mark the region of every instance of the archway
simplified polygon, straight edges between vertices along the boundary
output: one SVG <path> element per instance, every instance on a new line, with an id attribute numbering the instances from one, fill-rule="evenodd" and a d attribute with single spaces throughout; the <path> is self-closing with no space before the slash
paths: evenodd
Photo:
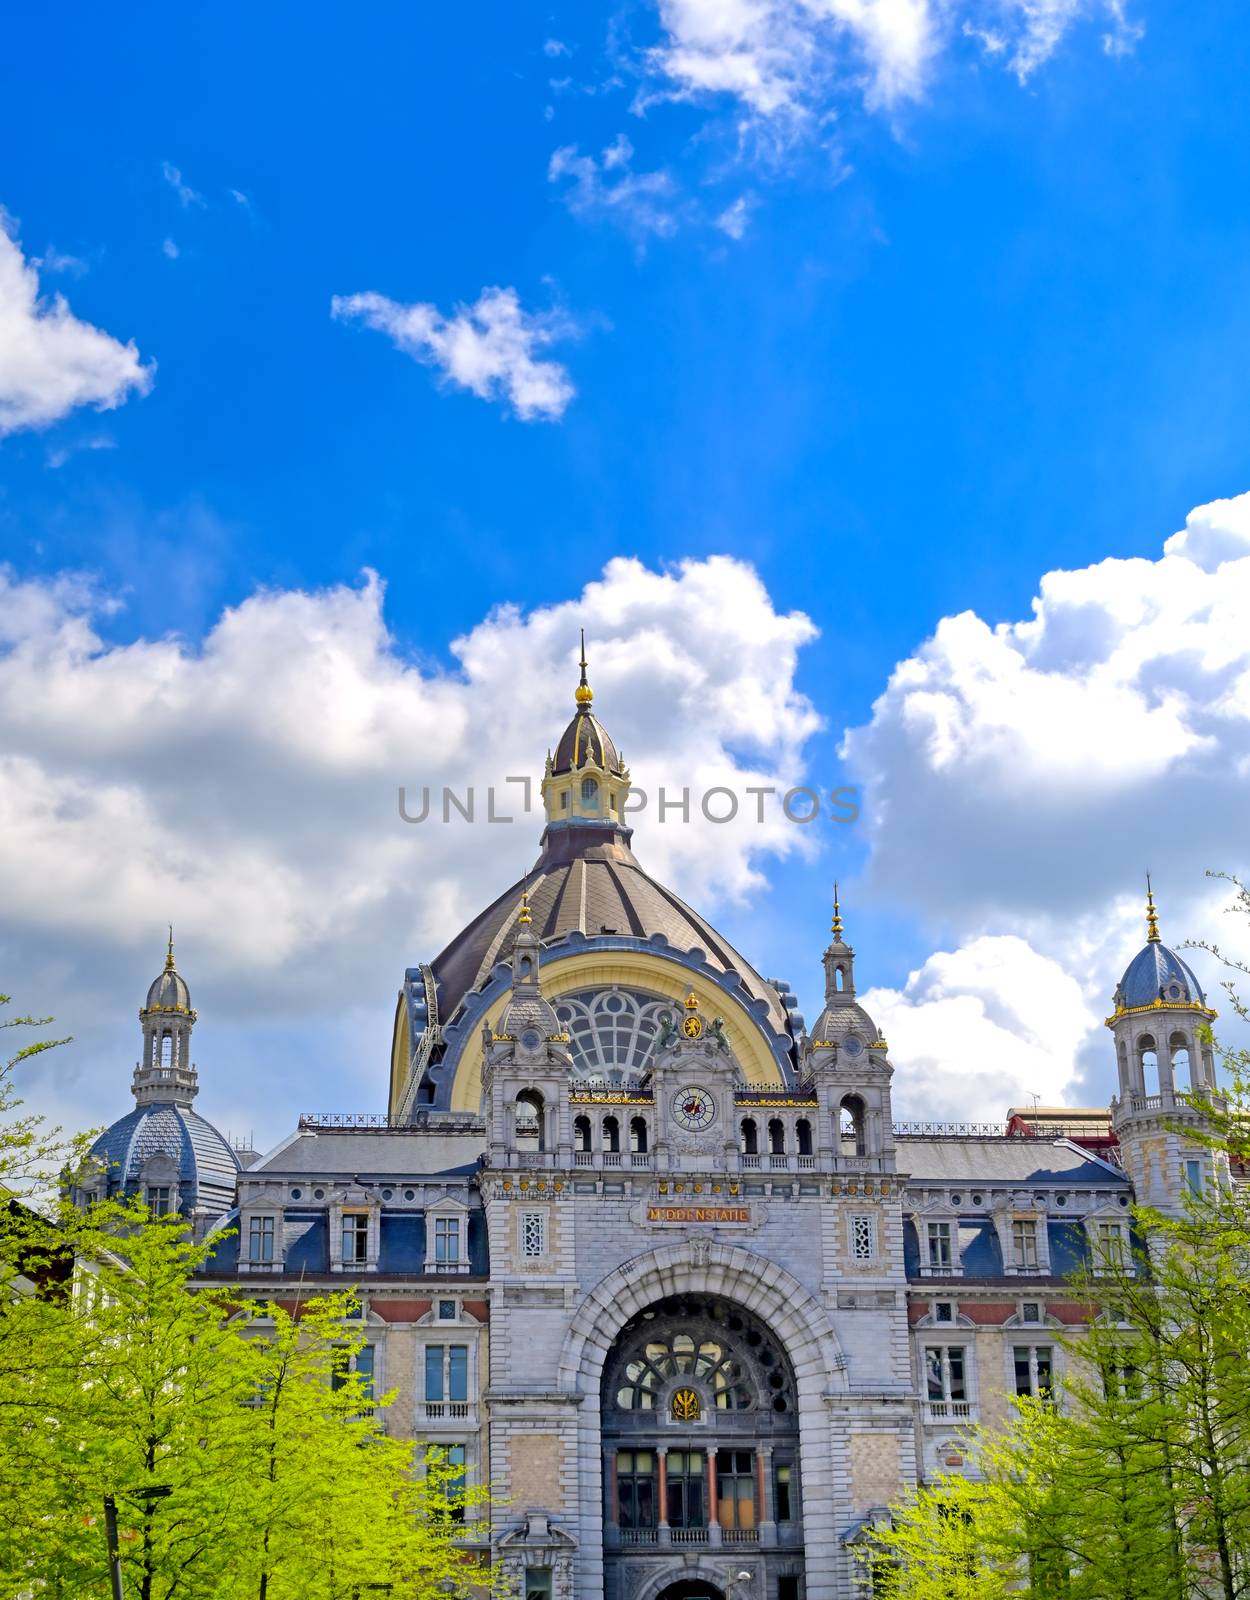
<path id="1" fill-rule="evenodd" d="M 705 1579 L 684 1579 L 666 1586 L 660 1593 L 656 1600 L 724 1600 L 724 1591 L 706 1580 Z"/>
<path id="2" fill-rule="evenodd" d="M 799 1486 L 787 1492 L 809 1491 L 802 1505 L 802 1545 L 808 1600 L 832 1600 L 843 1592 L 846 1558 L 839 1541 L 838 1509 L 829 1490 L 835 1479 L 828 1419 L 830 1403 L 848 1391 L 845 1363 L 828 1314 L 816 1297 L 786 1270 L 746 1246 L 700 1238 L 667 1244 L 630 1260 L 604 1278 L 583 1300 L 568 1329 L 560 1361 L 558 1387 L 576 1409 L 578 1516 L 577 1592 L 581 1600 L 601 1600 L 605 1593 L 605 1500 L 620 1489 L 605 1478 L 605 1441 L 600 1406 L 609 1361 L 623 1332 L 654 1306 L 678 1297 L 720 1300 L 733 1306 L 746 1322 L 769 1333 L 793 1380 L 794 1419 L 797 1423 Z M 667 1582 L 677 1581 L 671 1567 L 631 1593 L 658 1597 Z M 640 1539 L 631 1552 L 639 1567 L 650 1564 L 649 1545 Z M 726 1462 L 729 1474 L 741 1480 L 750 1470 L 750 1463 Z M 751 1542 L 753 1560 L 763 1555 L 762 1544 Z M 656 1462 L 653 1494 L 659 1495 L 659 1474 Z M 620 1583 L 610 1585 L 614 1600 Z M 703 1482 L 709 1483 L 705 1460 Z"/>

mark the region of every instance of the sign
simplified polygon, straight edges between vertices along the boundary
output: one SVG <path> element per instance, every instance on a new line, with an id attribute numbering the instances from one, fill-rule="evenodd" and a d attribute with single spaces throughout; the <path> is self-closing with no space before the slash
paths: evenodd
<path id="1" fill-rule="evenodd" d="M 752 1219 L 750 1206 L 708 1205 L 669 1205 L 647 1204 L 645 1220 L 650 1223 L 663 1223 L 686 1224 L 694 1223 L 713 1224 L 749 1224 Z"/>

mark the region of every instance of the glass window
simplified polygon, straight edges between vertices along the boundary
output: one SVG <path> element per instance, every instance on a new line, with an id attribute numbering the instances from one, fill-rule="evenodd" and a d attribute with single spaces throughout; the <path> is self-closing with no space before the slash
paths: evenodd
<path id="1" fill-rule="evenodd" d="M 947 1222 L 929 1222 L 928 1227 L 928 1264 L 933 1269 L 949 1269 L 952 1263 L 951 1236 L 951 1225 Z"/>
<path id="2" fill-rule="evenodd" d="M 524 1212 L 521 1216 L 520 1223 L 522 1256 L 531 1259 L 541 1258 L 546 1253 L 546 1215 L 542 1212 Z"/>
<path id="3" fill-rule="evenodd" d="M 249 1223 L 249 1260 L 255 1263 L 272 1263 L 274 1256 L 274 1239 L 275 1219 L 271 1216 L 253 1216 Z"/>
<path id="4" fill-rule="evenodd" d="M 449 1514 L 452 1521 L 463 1522 L 465 1513 L 463 1504 L 455 1503 L 456 1499 L 463 1496 L 466 1478 L 466 1468 L 467 1452 L 465 1444 L 456 1444 L 446 1448 L 447 1463 L 453 1474 L 447 1485 L 447 1493 L 453 1502 Z"/>
<path id="5" fill-rule="evenodd" d="M 588 809 L 597 809 L 599 801 L 599 789 L 596 780 L 588 777 L 583 780 L 581 786 L 581 797 L 583 806 Z"/>
<path id="6" fill-rule="evenodd" d="M 664 1016 L 675 1021 L 673 1001 L 643 992 L 621 988 L 604 988 L 559 997 L 555 1014 L 569 1035 L 575 1076 L 619 1088 L 639 1083 L 644 1073 Z"/>
<path id="7" fill-rule="evenodd" d="M 1118 1267 L 1124 1263 L 1124 1242 L 1122 1225 L 1117 1222 L 1101 1222 L 1097 1228 L 1098 1264 L 1108 1267 Z"/>
<path id="8" fill-rule="evenodd" d="M 528 1566 L 525 1570 L 524 1594 L 526 1600 L 550 1600 L 553 1594 L 552 1571 L 549 1567 Z"/>
<path id="9" fill-rule="evenodd" d="M 460 1219 L 456 1217 L 440 1217 L 435 1219 L 435 1265 L 455 1265 L 460 1263 Z"/>
<path id="10" fill-rule="evenodd" d="M 362 1264 L 367 1260 L 368 1242 L 368 1213 L 349 1212 L 343 1214 L 342 1225 L 342 1259 L 344 1264 Z"/>
<path id="11" fill-rule="evenodd" d="M 331 1371 L 331 1390 L 336 1391 L 343 1389 L 347 1373 L 355 1371 L 360 1376 L 363 1392 L 367 1399 L 372 1400 L 374 1393 L 375 1347 L 368 1344 L 361 1347 L 353 1358 L 349 1358 L 345 1350 L 340 1347 L 335 1355 Z"/>
<path id="12" fill-rule="evenodd" d="M 1027 1395 L 1048 1402 L 1053 1396 L 1053 1355 L 1052 1346 L 1015 1346 L 1013 1350 L 1013 1362 L 1016 1394 L 1023 1396 Z"/>
<path id="13" fill-rule="evenodd" d="M 717 1500 L 717 1516 L 722 1528 L 750 1529 L 756 1527 L 755 1479 L 754 1452 L 747 1450 L 718 1450 L 716 1454 Z"/>
<path id="14" fill-rule="evenodd" d="M 455 1320 L 457 1316 L 457 1302 L 453 1300 L 439 1300 L 438 1305 L 438 1320 Z"/>
<path id="15" fill-rule="evenodd" d="M 1024 1323 L 1039 1323 L 1041 1319 L 1041 1307 L 1039 1302 L 1023 1302 L 1021 1306 L 1021 1318 Z"/>
<path id="16" fill-rule="evenodd" d="M 1012 1228 L 1013 1248 L 1016 1265 L 1023 1269 L 1035 1269 L 1038 1265 L 1037 1222 L 1032 1219 L 1016 1218 L 1013 1222 Z"/>
<path id="17" fill-rule="evenodd" d="M 873 1217 L 868 1214 L 855 1214 L 851 1218 L 852 1258 L 857 1261 L 872 1261 L 874 1254 L 874 1238 Z"/>
<path id="18" fill-rule="evenodd" d="M 791 1521 L 794 1515 L 792 1494 L 793 1478 L 793 1465 L 788 1462 L 777 1462 L 774 1467 L 774 1501 L 775 1517 L 777 1521 Z"/>
<path id="19" fill-rule="evenodd" d="M 468 1402 L 468 1346 L 464 1344 L 451 1344 L 433 1343 L 425 1346 L 425 1362 L 424 1397 L 427 1404 L 448 1401 L 455 1404 Z"/>
<path id="20" fill-rule="evenodd" d="M 951 1403 L 963 1403 L 967 1401 L 965 1373 L 965 1350 L 962 1346 L 926 1346 L 924 1353 L 927 1398 L 931 1406 L 944 1406 Z"/>
<path id="21" fill-rule="evenodd" d="M 171 1189 L 167 1186 L 148 1186 L 146 1193 L 146 1199 L 149 1216 L 163 1216 L 169 1214 L 171 1210 Z"/>
<path id="22" fill-rule="evenodd" d="M 936 1301 L 934 1305 L 934 1319 L 940 1323 L 954 1323 L 954 1303 L 949 1301 Z"/>
<path id="23" fill-rule="evenodd" d="M 1184 1164 L 1185 1170 L 1185 1183 L 1190 1195 L 1199 1195 L 1202 1190 L 1202 1165 L 1200 1161 L 1195 1159 L 1187 1159 Z"/>
<path id="24" fill-rule="evenodd" d="M 657 1524 L 656 1511 L 656 1455 L 650 1450 L 622 1450 L 617 1453 L 617 1469 L 618 1525 L 624 1529 L 654 1528 Z"/>
<path id="25" fill-rule="evenodd" d="M 674 1528 L 701 1528 L 706 1526 L 706 1461 L 703 1451 L 679 1451 L 669 1450 L 666 1457 L 667 1517 L 670 1526 Z"/>

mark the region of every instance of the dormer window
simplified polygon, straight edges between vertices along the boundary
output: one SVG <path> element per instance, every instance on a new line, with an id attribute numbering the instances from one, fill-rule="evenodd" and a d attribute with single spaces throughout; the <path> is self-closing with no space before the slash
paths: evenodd
<path id="1" fill-rule="evenodd" d="M 590 810 L 599 808 L 599 786 L 596 780 L 588 777 L 582 780 L 581 789 L 581 801 L 583 808 Z"/>
<path id="2" fill-rule="evenodd" d="M 146 1204 L 150 1216 L 155 1217 L 168 1215 L 172 1210 L 172 1190 L 170 1186 L 164 1185 L 149 1185 L 146 1191 Z"/>
<path id="3" fill-rule="evenodd" d="M 435 1220 L 435 1259 L 436 1267 L 445 1269 L 459 1266 L 461 1259 L 461 1219 L 454 1217 L 440 1217 Z"/>
<path id="4" fill-rule="evenodd" d="M 342 1219 L 342 1260 L 344 1266 L 360 1266 L 366 1263 L 368 1255 L 369 1219 L 367 1212 L 344 1212 Z"/>
<path id="5" fill-rule="evenodd" d="M 249 1221 L 248 1242 L 248 1258 L 251 1263 L 269 1265 L 274 1261 L 275 1221 L 274 1216 L 252 1216 Z"/>

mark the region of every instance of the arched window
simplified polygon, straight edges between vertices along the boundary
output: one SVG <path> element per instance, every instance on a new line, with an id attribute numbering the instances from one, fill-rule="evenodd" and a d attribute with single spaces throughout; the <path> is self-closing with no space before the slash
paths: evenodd
<path id="1" fill-rule="evenodd" d="M 1176 1031 L 1169 1040 L 1169 1048 L 1171 1056 L 1172 1074 L 1174 1084 L 1186 1082 L 1193 1088 L 1201 1088 L 1201 1083 L 1195 1076 L 1189 1041 L 1186 1035 Z"/>
<path id="2" fill-rule="evenodd" d="M 859 1095 L 847 1095 L 841 1102 L 839 1116 L 839 1137 L 841 1153 L 847 1155 L 852 1154 L 861 1156 L 866 1154 L 865 1106 Z"/>
<path id="3" fill-rule="evenodd" d="M 1151 1094 L 1160 1092 L 1157 1049 L 1154 1037 L 1149 1034 L 1142 1034 L 1137 1041 L 1137 1048 L 1140 1080 L 1146 1093 Z"/>
<path id="4" fill-rule="evenodd" d="M 741 1123 L 741 1153 L 745 1155 L 755 1155 L 759 1153 L 758 1134 L 757 1124 L 753 1118 L 744 1118 Z"/>
<path id="5" fill-rule="evenodd" d="M 581 789 L 581 799 L 583 807 L 587 809 L 597 809 L 599 804 L 599 785 L 595 779 L 588 777 L 582 780 Z"/>
<path id="6" fill-rule="evenodd" d="M 527 955 L 523 955 L 518 962 L 517 971 L 519 979 L 526 982 L 531 981 L 533 974 L 533 964 L 531 958 Z"/>
<path id="7" fill-rule="evenodd" d="M 800 1118 L 796 1125 L 797 1153 L 802 1156 L 810 1156 L 812 1152 L 812 1141 L 811 1124 L 807 1118 Z"/>
<path id="8" fill-rule="evenodd" d="M 574 1120 L 574 1148 L 576 1152 L 583 1153 L 591 1152 L 591 1126 L 589 1118 L 584 1115 L 578 1115 Z"/>
<path id="9" fill-rule="evenodd" d="M 741 1308 L 720 1299 L 690 1296 L 663 1301 L 626 1326 L 606 1364 L 604 1386 L 605 1422 L 612 1426 L 611 1411 L 658 1413 L 657 1420 L 674 1415 L 673 1401 L 682 1390 L 694 1390 L 699 1409 L 716 1410 L 727 1423 L 731 1416 L 751 1411 L 773 1413 L 772 1428 L 784 1430 L 795 1418 L 795 1387 L 789 1362 L 770 1330 Z M 690 1420 L 690 1401 L 682 1402 L 689 1415 L 677 1420 Z M 751 1426 L 750 1418 L 742 1417 L 742 1425 Z"/>
<path id="10" fill-rule="evenodd" d="M 536 1090 L 527 1089 L 520 1092 L 516 1098 L 515 1111 L 516 1140 L 518 1145 L 540 1150 L 544 1148 L 543 1131 L 543 1098 Z"/>
<path id="11" fill-rule="evenodd" d="M 618 1153 L 620 1149 L 620 1129 L 619 1122 L 616 1116 L 610 1115 L 603 1119 L 603 1150 L 608 1153 Z"/>
<path id="12" fill-rule="evenodd" d="M 556 1016 L 569 1036 L 576 1077 L 614 1087 L 632 1087 L 640 1082 L 645 1072 L 665 1013 L 671 1020 L 675 1009 L 673 1000 L 623 988 L 608 988 L 561 996 L 556 1005 Z"/>
<path id="13" fill-rule="evenodd" d="M 785 1136 L 784 1125 L 780 1119 L 774 1118 L 769 1121 L 768 1128 L 769 1153 L 773 1155 L 781 1155 L 785 1153 Z"/>
<path id="14" fill-rule="evenodd" d="M 630 1146 L 631 1152 L 641 1154 L 646 1153 L 648 1149 L 648 1131 L 646 1119 L 641 1116 L 636 1116 L 630 1119 Z"/>
<path id="15" fill-rule="evenodd" d="M 168 1068 L 173 1066 L 173 1053 L 174 1043 L 172 1033 L 167 1031 L 161 1036 L 161 1045 L 160 1066 Z"/>
<path id="16" fill-rule="evenodd" d="M 843 966 L 839 965 L 834 968 L 834 986 L 836 992 L 845 992 L 845 970 Z"/>

